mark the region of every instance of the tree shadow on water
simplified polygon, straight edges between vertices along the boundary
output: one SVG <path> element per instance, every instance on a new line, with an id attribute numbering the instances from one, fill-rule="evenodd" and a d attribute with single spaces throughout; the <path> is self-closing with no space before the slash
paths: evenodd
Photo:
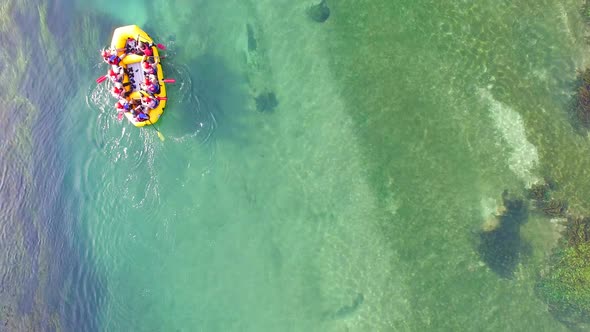
<path id="1" fill-rule="evenodd" d="M 495 273 L 504 278 L 511 279 L 518 264 L 523 255 L 527 255 L 530 251 L 530 245 L 524 242 L 520 236 L 520 227 L 525 224 L 528 218 L 528 208 L 524 200 L 512 196 L 505 190 L 502 195 L 503 205 L 500 209 L 500 213 L 490 218 L 492 222 L 487 221 L 486 223 L 491 226 L 481 231 L 480 236 L 478 250 L 481 258 Z"/>

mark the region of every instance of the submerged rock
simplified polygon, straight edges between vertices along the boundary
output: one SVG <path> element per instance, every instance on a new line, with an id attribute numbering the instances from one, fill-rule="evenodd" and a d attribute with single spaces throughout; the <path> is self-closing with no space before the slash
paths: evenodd
<path id="1" fill-rule="evenodd" d="M 358 293 L 352 300 L 352 302 L 348 304 L 342 306 L 333 312 L 327 312 L 323 314 L 326 319 L 341 319 L 346 318 L 356 312 L 363 303 L 364 301 L 364 296 L 362 293 Z"/>
<path id="2" fill-rule="evenodd" d="M 255 99 L 256 105 L 257 110 L 261 112 L 273 112 L 278 105 L 278 101 L 274 92 L 268 92 L 266 93 L 262 93 L 258 95 Z"/>
<path id="3" fill-rule="evenodd" d="M 519 262 L 520 256 L 527 250 L 527 245 L 522 240 L 520 236 L 520 226 L 527 221 L 528 214 L 528 210 L 524 200 L 517 198 L 511 197 L 506 190 L 502 195 L 503 201 L 503 206 L 497 209 L 498 214 L 491 217 L 484 224 L 480 233 L 480 243 L 478 249 L 481 259 L 496 273 L 502 277 L 507 278 L 511 278 Z"/>
<path id="4" fill-rule="evenodd" d="M 308 16 L 314 21 L 319 23 L 323 23 L 324 22 L 329 18 L 330 14 L 330 10 L 327 4 L 327 0 L 322 0 L 320 3 L 309 8 L 307 12 Z"/>
<path id="5" fill-rule="evenodd" d="M 247 31 L 247 37 L 248 51 L 253 52 L 251 51 L 256 51 L 257 47 L 257 43 L 253 27 L 249 24 L 246 25 Z"/>

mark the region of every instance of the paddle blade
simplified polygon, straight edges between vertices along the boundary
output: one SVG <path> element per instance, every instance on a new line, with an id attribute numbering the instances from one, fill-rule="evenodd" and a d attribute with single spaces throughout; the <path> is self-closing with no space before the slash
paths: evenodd
<path id="1" fill-rule="evenodd" d="M 101 83 L 107 79 L 107 78 L 106 74 L 105 76 L 102 76 L 96 79 L 96 83 Z"/>
<path id="2" fill-rule="evenodd" d="M 162 97 L 158 96 L 157 99 L 160 100 L 167 100 L 167 97 Z"/>
<path id="3" fill-rule="evenodd" d="M 162 50 L 165 50 L 166 48 L 164 45 L 159 43 L 158 45 L 157 43 L 157 47 Z"/>
<path id="4" fill-rule="evenodd" d="M 163 79 L 163 82 L 166 83 L 175 83 L 175 79 Z"/>
<path id="5" fill-rule="evenodd" d="M 157 134 L 159 138 L 162 142 L 165 141 L 165 137 L 161 133 L 160 131 L 157 131 Z"/>
<path id="6" fill-rule="evenodd" d="M 122 121 L 123 117 L 123 112 L 118 112 L 118 113 L 117 117 L 118 121 Z"/>

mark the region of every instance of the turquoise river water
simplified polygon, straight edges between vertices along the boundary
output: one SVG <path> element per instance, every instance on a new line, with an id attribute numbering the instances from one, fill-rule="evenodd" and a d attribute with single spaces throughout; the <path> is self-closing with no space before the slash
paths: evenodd
<path id="1" fill-rule="evenodd" d="M 504 189 L 519 196 L 534 183 L 548 177 L 559 184 L 555 196 L 567 198 L 571 209 L 588 213 L 590 142 L 571 118 L 576 72 L 586 67 L 588 50 L 581 0 L 441 1 L 429 0 L 326 0 L 331 13 L 324 23 L 311 20 L 308 9 L 320 1 L 253 0 L 89 1 L 81 0 L 5 0 L 0 6 L 2 108 L 0 140 L 0 330 L 18 331 L 567 331 L 534 292 L 535 282 L 560 234 L 555 222 L 531 209 L 519 231 L 521 252 L 512 264 L 488 265 L 495 248 L 482 252 L 479 234 L 487 218 L 498 208 Z M 169 104 L 157 127 L 167 139 L 161 143 L 152 127 L 139 129 L 117 120 L 107 83 L 94 83 L 107 70 L 98 53 L 109 41 L 115 27 L 136 23 L 164 45 L 164 74 L 177 82 L 168 86 Z"/>

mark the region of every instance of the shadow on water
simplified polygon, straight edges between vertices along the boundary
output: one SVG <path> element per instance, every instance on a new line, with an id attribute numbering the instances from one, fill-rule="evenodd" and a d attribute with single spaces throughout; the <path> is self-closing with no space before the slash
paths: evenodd
<path id="1" fill-rule="evenodd" d="M 528 218 L 528 208 L 526 202 L 522 199 L 511 195 L 505 190 L 502 195 L 503 207 L 501 207 L 498 215 L 492 216 L 490 220 L 486 222 L 489 226 L 484 229 L 480 234 L 480 241 L 478 249 L 481 259 L 488 265 L 490 269 L 503 278 L 512 278 L 515 270 L 519 262 L 523 255 L 527 255 L 531 250 L 530 246 L 521 239 L 520 234 L 520 227 L 525 224 Z"/>
<path id="2" fill-rule="evenodd" d="M 247 109 L 250 97 L 244 79 L 240 74 L 230 70 L 222 58 L 209 54 L 204 54 L 192 60 L 190 74 L 192 81 L 191 94 L 195 96 L 200 104 L 200 109 L 194 104 L 195 98 L 190 98 L 181 105 L 175 106 L 183 121 L 175 121 L 174 126 L 178 126 L 178 130 L 185 134 L 194 132 L 202 121 L 202 114 L 211 114 L 218 124 L 217 139 L 229 139 L 235 141 L 246 141 L 245 125 L 240 122 Z"/>

